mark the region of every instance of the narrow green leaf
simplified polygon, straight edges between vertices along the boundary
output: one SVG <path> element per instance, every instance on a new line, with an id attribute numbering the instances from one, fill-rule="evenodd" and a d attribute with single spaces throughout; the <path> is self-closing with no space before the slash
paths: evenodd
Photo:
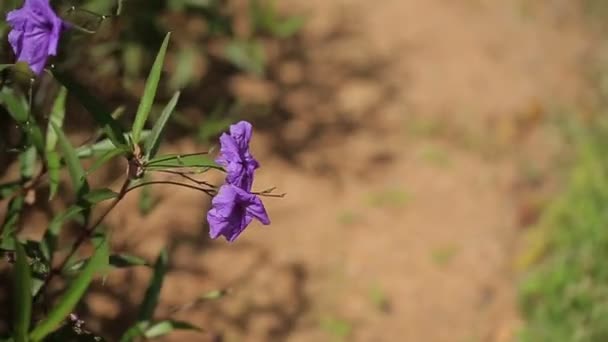
<path id="1" fill-rule="evenodd" d="M 65 87 L 61 87 L 56 99 L 55 99 L 49 119 L 49 123 L 47 127 L 46 144 L 46 152 L 54 151 L 57 141 L 57 135 L 52 125 L 53 124 L 58 127 L 62 129 L 65 115 L 65 107 L 67 95 L 67 90 Z"/>
<path id="2" fill-rule="evenodd" d="M 0 71 L 2 71 L 3 70 L 11 67 L 15 65 L 13 64 L 0 64 Z"/>
<path id="3" fill-rule="evenodd" d="M 132 128 L 133 143 L 138 144 L 140 140 L 140 136 L 148 117 L 155 98 L 159 82 L 171 33 L 167 33 L 163 42 L 147 79 L 145 89 L 136 114 Z"/>
<path id="4" fill-rule="evenodd" d="M 109 150 L 102 155 L 101 157 L 96 160 L 86 172 L 87 176 L 91 174 L 97 170 L 111 160 L 125 153 L 126 152 L 120 149 L 112 148 L 114 149 Z"/>
<path id="5" fill-rule="evenodd" d="M 224 170 L 219 165 L 206 154 L 193 154 L 191 155 L 167 155 L 158 157 L 151 160 L 146 164 L 146 169 L 155 169 L 178 168 L 190 168 L 213 169 Z"/>
<path id="6" fill-rule="evenodd" d="M 138 317 L 138 321 L 148 321 L 152 319 L 155 309 L 157 305 L 165 274 L 167 272 L 168 262 L 168 258 L 167 251 L 163 249 L 159 255 L 154 266 L 154 272 L 143 301 L 140 307 L 140 311 Z"/>
<path id="7" fill-rule="evenodd" d="M 180 92 L 178 90 L 173 96 L 169 102 L 162 111 L 161 115 L 158 120 L 155 124 L 150 135 L 146 140 L 145 145 L 145 154 L 146 160 L 148 160 L 156 155 L 159 147 L 163 130 L 171 115 L 174 111 L 176 105 L 180 96 Z"/>
<path id="8" fill-rule="evenodd" d="M 56 151 L 47 151 L 46 156 L 47 169 L 48 173 L 49 181 L 49 200 L 53 199 L 57 192 L 59 187 L 60 181 L 61 159 L 59 155 Z"/>
<path id="9" fill-rule="evenodd" d="M 228 291 L 224 289 L 219 289 L 221 290 L 214 290 L 206 293 L 201 296 L 200 299 L 205 300 L 216 300 L 221 298 L 225 296 L 228 292 Z"/>
<path id="10" fill-rule="evenodd" d="M 110 139 L 103 139 L 91 145 L 84 145 L 77 148 L 76 151 L 79 158 L 87 158 L 99 154 L 104 154 L 110 152 L 108 151 L 119 149 L 123 154 L 131 151 L 125 147 L 121 147 L 117 148 Z M 144 139 L 149 136 L 150 132 L 149 130 L 144 130 L 141 135 Z M 127 139 L 129 135 L 125 133 L 124 138 Z"/>
<path id="11" fill-rule="evenodd" d="M 120 340 L 120 342 L 130 342 L 134 340 L 136 338 L 143 335 L 145 331 L 151 323 L 147 321 L 142 321 L 144 322 L 138 322 L 127 330 L 122 336 Z"/>
<path id="12" fill-rule="evenodd" d="M 27 107 L 27 103 L 24 98 L 11 90 L 3 89 L 0 93 L 0 100 L 6 107 L 9 113 L 16 122 L 22 125 L 28 122 L 29 116 L 29 112 Z"/>
<path id="13" fill-rule="evenodd" d="M 80 274 L 72 281 L 64 294 L 53 309 L 49 313 L 46 318 L 39 323 L 30 334 L 30 339 L 35 342 L 40 341 L 50 333 L 57 329 L 63 320 L 71 313 L 75 306 L 81 299 L 93 278 L 94 274 L 104 269 L 108 264 L 109 251 L 108 244 L 106 239 L 102 239 L 96 246 L 96 250 L 90 260 Z"/>
<path id="14" fill-rule="evenodd" d="M 151 267 L 150 263 L 148 263 L 145 259 L 135 256 L 127 254 L 113 254 L 109 256 L 109 265 L 115 268 L 127 268 L 137 266 L 146 266 Z M 68 264 L 62 271 L 63 274 L 69 275 L 76 274 L 84 268 L 88 264 L 89 260 L 88 258 L 86 259 L 76 260 L 73 262 Z"/>
<path id="15" fill-rule="evenodd" d="M 88 183 L 86 179 L 84 170 L 76 153 L 72 145 L 61 129 L 53 123 L 51 123 L 57 135 L 59 144 L 62 150 L 64 157 L 77 197 L 84 195 L 88 190 Z"/>
<path id="16" fill-rule="evenodd" d="M 124 131 L 118 122 L 110 115 L 110 111 L 105 108 L 105 106 L 89 93 L 87 89 L 78 83 L 68 75 L 54 70 L 53 75 L 63 86 L 67 88 L 70 93 L 77 97 L 81 103 L 91 114 L 96 122 L 103 127 L 104 131 L 108 137 L 116 147 L 126 148 L 127 144 L 127 141 L 124 136 Z"/>
<path id="17" fill-rule="evenodd" d="M 21 187 L 21 183 L 16 181 L 15 182 L 11 182 L 2 184 L 0 184 L 0 200 L 2 200 L 7 198 L 11 196 Z"/>
<path id="18" fill-rule="evenodd" d="M 16 258 L 14 280 L 14 299 L 13 316 L 14 322 L 13 331 L 13 335 L 15 342 L 27 342 L 28 340 L 27 336 L 31 320 L 32 304 L 32 295 L 31 293 L 32 279 L 31 273 L 26 253 L 24 248 L 20 243 L 16 243 Z"/>
<path id="19" fill-rule="evenodd" d="M 158 337 L 163 336 L 175 330 L 190 330 L 201 331 L 201 329 L 187 322 L 170 320 L 166 320 L 164 321 L 158 322 L 149 327 L 145 332 L 144 335 L 147 338 L 154 338 Z"/>
<path id="20" fill-rule="evenodd" d="M 81 198 L 90 204 L 96 204 L 106 200 L 115 198 L 119 195 L 117 193 L 109 189 L 105 188 L 101 189 L 98 189 L 92 190 L 81 197 Z"/>
<path id="21" fill-rule="evenodd" d="M 20 168 L 21 178 L 23 182 L 30 180 L 33 177 L 36 165 L 36 150 L 32 145 L 19 155 Z"/>
<path id="22" fill-rule="evenodd" d="M 140 257 L 128 254 L 114 254 L 110 256 L 109 262 L 111 266 L 118 268 L 124 268 L 136 266 L 151 266 L 151 264 L 146 260 Z"/>
<path id="23" fill-rule="evenodd" d="M 67 95 L 67 89 L 62 86 L 56 98 L 50 115 L 49 122 L 47 127 L 46 144 L 45 148 L 46 152 L 46 160 L 49 179 L 49 200 L 52 200 L 57 193 L 60 181 L 60 177 L 61 159 L 55 149 L 58 137 L 53 125 L 62 129 L 65 115 L 65 107 Z"/>
<path id="24" fill-rule="evenodd" d="M 0 93 L 0 101 L 5 104 L 10 115 L 19 125 L 26 134 L 30 142 L 35 145 L 38 151 L 42 153 L 44 150 L 44 142 L 42 132 L 40 128 L 36 123 L 34 119 L 29 112 L 29 106 L 27 100 L 22 96 L 12 91 L 5 87 Z"/>
<path id="25" fill-rule="evenodd" d="M 7 212 L 1 230 L 2 234 L 0 244 L 0 249 L 10 250 L 14 249 L 14 241 L 13 234 L 15 230 L 15 227 L 19 220 L 22 211 L 24 206 L 25 200 L 24 195 L 19 195 L 12 199 L 9 203 Z"/>

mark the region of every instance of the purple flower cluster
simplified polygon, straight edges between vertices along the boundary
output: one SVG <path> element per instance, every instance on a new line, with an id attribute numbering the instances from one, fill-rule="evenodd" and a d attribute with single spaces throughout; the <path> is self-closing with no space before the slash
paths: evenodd
<path id="1" fill-rule="evenodd" d="M 252 134 L 252 125 L 248 122 L 242 121 L 230 126 L 229 133 L 224 133 L 220 138 L 220 155 L 215 161 L 226 169 L 227 174 L 225 184 L 221 186 L 217 194 L 212 201 L 212 206 L 207 215 L 207 219 L 210 229 L 210 236 L 213 240 L 222 235 L 230 242 L 234 241 L 255 218 L 267 226 L 271 222 L 259 196 L 251 193 L 255 169 L 259 168 L 259 164 L 250 153 L 249 146 Z"/>
<path id="2" fill-rule="evenodd" d="M 19 9 L 11 11 L 7 14 L 7 21 L 12 29 L 8 36 L 9 42 L 15 54 L 18 61 L 27 63 L 35 74 L 39 75 L 45 67 L 48 57 L 53 56 L 57 54 L 57 48 L 61 33 L 70 26 L 57 16 L 50 5 L 49 0 L 25 0 L 23 6 Z"/>

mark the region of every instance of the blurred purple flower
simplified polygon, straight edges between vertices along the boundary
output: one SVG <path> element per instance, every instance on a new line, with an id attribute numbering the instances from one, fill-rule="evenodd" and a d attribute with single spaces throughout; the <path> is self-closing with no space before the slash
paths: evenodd
<path id="1" fill-rule="evenodd" d="M 68 28 L 68 24 L 62 21 L 55 13 L 50 5 L 49 0 L 25 0 L 23 7 L 9 12 L 7 15 L 7 21 L 12 29 L 8 36 L 9 42 L 13 49 L 18 61 L 26 62 L 35 74 L 39 76 L 46 64 L 48 57 L 56 55 L 59 38 L 62 31 Z"/>
<path id="2" fill-rule="evenodd" d="M 227 174 L 226 183 L 234 185 L 250 193 L 252 187 L 254 172 L 259 166 L 259 164 L 250 153 L 249 146 L 252 134 L 252 126 L 249 122 L 241 121 L 231 126 L 229 133 L 224 133 L 220 138 L 220 155 L 216 161 L 226 169 Z"/>
<path id="3" fill-rule="evenodd" d="M 232 184 L 226 184 L 221 186 L 218 193 L 212 200 L 212 206 L 207 215 L 207 219 L 210 229 L 210 238 L 215 239 L 221 235 L 225 237 L 227 241 L 232 242 L 238 237 L 251 222 L 255 218 L 265 225 L 270 224 L 270 220 L 262 202 L 258 196 L 250 193 Z"/>

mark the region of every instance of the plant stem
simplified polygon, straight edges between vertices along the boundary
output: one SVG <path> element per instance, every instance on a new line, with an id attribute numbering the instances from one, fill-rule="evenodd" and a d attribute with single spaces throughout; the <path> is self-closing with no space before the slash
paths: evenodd
<path id="1" fill-rule="evenodd" d="M 100 225 L 109 214 L 118 204 L 124 197 L 128 191 L 130 182 L 130 178 L 127 176 L 117 196 L 103 213 L 90 225 L 81 232 L 72 246 L 69 252 L 58 267 L 53 268 L 43 283 L 39 293 L 43 293 L 45 289 L 54 277 L 56 275 L 60 274 L 63 269 L 71 258 L 86 240 L 91 237 L 96 228 Z"/>

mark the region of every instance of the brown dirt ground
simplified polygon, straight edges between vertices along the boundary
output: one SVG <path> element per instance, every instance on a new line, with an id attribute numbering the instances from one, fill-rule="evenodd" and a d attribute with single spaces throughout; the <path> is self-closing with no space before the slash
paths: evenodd
<path id="1" fill-rule="evenodd" d="M 115 248 L 153 258 L 163 246 L 170 245 L 172 267 L 163 289 L 158 317 L 165 317 L 173 306 L 186 304 L 204 292 L 219 288 L 231 288 L 228 297 L 179 312 L 176 316 L 208 329 L 206 334 L 176 333 L 166 341 L 200 341 L 223 335 L 226 341 L 510 341 L 517 332 L 516 275 L 513 266 L 521 225 L 527 223 L 526 195 L 517 190 L 525 167 L 543 168 L 546 155 L 556 150 L 555 135 L 542 121 L 549 110 L 578 104 L 585 95 L 581 69 L 592 39 L 581 27 L 578 8 L 568 1 L 414 0 L 386 0 L 379 3 L 360 0 L 294 0 L 282 2 L 287 10 L 308 15 L 308 22 L 298 42 L 302 55 L 283 59 L 276 69 L 281 84 L 279 100 L 294 116 L 284 131 L 256 135 L 252 149 L 262 164 L 255 184 L 260 190 L 274 185 L 288 194 L 284 199 L 265 199 L 273 223 L 269 228 L 254 224 L 232 246 L 223 241 L 209 242 L 202 222 L 208 200 L 185 190 L 158 188 L 153 194 L 160 204 L 144 218 L 134 210 L 138 196 L 130 196 L 112 215 L 109 223 L 115 227 Z M 142 294 L 150 271 L 142 268 L 134 272 L 116 272 L 88 298 L 94 312 L 103 320 L 91 323 L 93 329 L 126 324 Z M 198 148 L 186 140 L 177 142 L 171 150 L 189 152 Z M 235 88 L 248 94 L 247 85 L 236 80 Z"/>

